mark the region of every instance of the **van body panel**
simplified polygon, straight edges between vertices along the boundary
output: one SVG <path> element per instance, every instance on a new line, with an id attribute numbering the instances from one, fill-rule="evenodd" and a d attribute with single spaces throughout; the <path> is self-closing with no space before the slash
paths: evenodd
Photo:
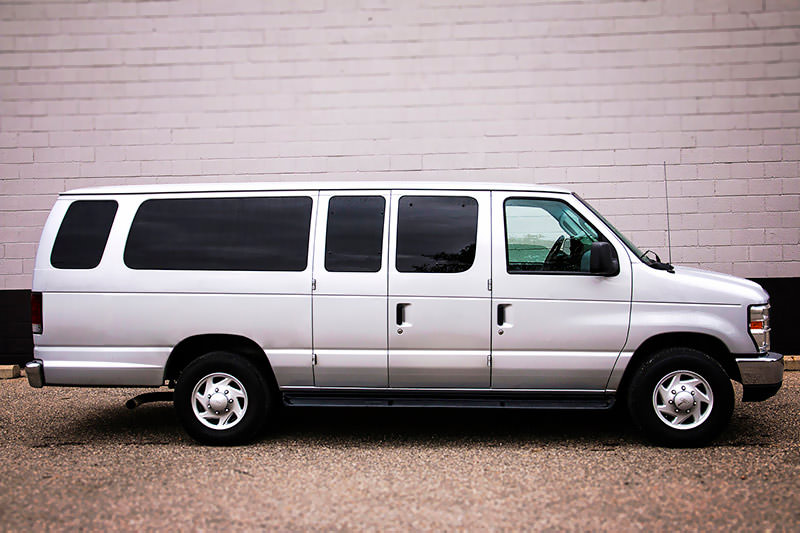
<path id="1" fill-rule="evenodd" d="M 391 387 L 490 387 L 490 331 L 491 301 L 488 286 L 491 270 L 490 197 L 489 192 L 455 190 L 451 191 L 409 190 L 392 193 L 392 213 L 390 233 L 394 245 L 389 247 L 389 293 L 388 304 L 389 326 L 389 383 Z M 467 270 L 460 272 L 400 272 L 397 267 L 397 246 L 399 202 L 405 197 L 437 197 L 441 196 L 473 198 L 477 203 L 477 225 L 474 260 Z"/>
<path id="2" fill-rule="evenodd" d="M 673 272 L 653 269 L 640 262 L 636 262 L 633 302 L 655 302 L 746 305 L 755 302 L 766 302 L 770 296 L 755 282 L 729 275 L 689 267 L 675 266 Z"/>
<path id="3" fill-rule="evenodd" d="M 59 197 L 44 228 L 39 247 L 47 253 L 37 253 L 34 272 L 33 291 L 54 292 L 160 293 L 263 294 L 307 295 L 309 299 L 309 316 L 312 273 L 312 254 L 313 238 L 309 238 L 308 261 L 305 270 L 299 272 L 228 270 L 223 271 L 203 270 L 138 270 L 129 268 L 125 265 L 123 257 L 132 219 L 143 202 L 154 199 L 216 198 L 220 195 L 199 194 L 185 195 L 166 195 L 96 196 Z M 100 263 L 96 268 L 87 270 L 57 269 L 50 264 L 50 254 L 61 220 L 72 201 L 111 199 L 118 201 L 118 210 Z M 279 194 L 272 191 L 257 193 L 233 193 L 230 198 L 300 196 L 307 196 L 312 199 L 311 236 L 315 230 L 316 192 L 302 191 L 289 191 Z"/>
<path id="4" fill-rule="evenodd" d="M 45 226 L 41 242 L 43 253 L 37 254 L 33 289 L 43 292 L 43 333 L 36 336 L 36 346 L 48 347 L 90 348 L 104 346 L 118 348 L 115 362 L 139 368 L 138 348 L 165 347 L 167 353 L 183 339 L 197 335 L 218 333 L 240 335 L 256 342 L 266 353 L 279 384 L 313 386 L 312 356 L 311 299 L 313 238 L 309 238 L 306 269 L 300 272 L 181 270 L 137 270 L 126 267 L 123 257 L 131 222 L 141 204 L 154 195 L 102 196 L 87 199 L 115 199 L 119 205 L 100 264 L 96 268 L 87 270 L 57 269 L 50 264 L 50 254 L 60 221 L 72 201 L 88 198 L 83 196 L 62 197 L 57 201 Z M 74 360 L 86 380 L 98 385 L 111 372 L 101 357 L 97 366 L 78 352 L 65 349 L 55 375 L 64 374 L 67 361 Z M 306 196 L 312 199 L 310 230 L 314 235 L 317 193 L 307 191 L 233 193 L 231 197 L 261 197 Z M 206 198 L 220 195 L 199 194 L 185 195 L 167 194 L 157 198 Z M 144 385 L 139 378 L 118 377 L 114 384 Z M 157 379 L 148 377 L 150 385 L 162 385 L 166 356 Z M 42 364 L 50 381 L 49 361 L 55 351 L 50 349 Z M 119 367 L 122 376 L 129 372 Z"/>
<path id="5" fill-rule="evenodd" d="M 491 311 L 489 298 L 401 297 L 389 297 L 389 309 L 395 309 L 397 305 L 407 305 L 407 322 L 400 325 L 393 324 L 389 342 L 389 378 L 391 387 L 490 387 L 490 374 L 489 319 Z"/>
<path id="6" fill-rule="evenodd" d="M 314 385 L 319 386 L 351 386 L 384 387 L 388 385 L 387 346 L 386 327 L 386 295 L 365 296 L 321 295 L 315 294 L 313 298 L 314 312 L 314 353 L 316 357 L 314 368 Z"/>
<path id="7" fill-rule="evenodd" d="M 564 301 L 497 299 L 508 307 L 508 322 L 502 329 L 504 335 L 494 334 L 492 355 L 492 388 L 543 388 L 593 390 L 604 390 L 610 374 L 625 343 L 630 304 L 622 302 Z M 601 313 L 591 312 L 591 307 L 597 305 L 605 310 Z M 497 308 L 496 304 L 492 309 L 496 317 Z"/>
<path id="8" fill-rule="evenodd" d="M 309 386 L 313 384 L 312 354 L 310 348 L 293 349 L 273 348 L 267 348 L 264 349 L 266 355 L 274 374 L 279 387 L 287 385 L 304 386 Z"/>
<path id="9" fill-rule="evenodd" d="M 675 267 L 675 273 L 650 268 L 640 262 L 634 262 L 634 283 L 630 337 L 627 349 L 634 350 L 650 337 L 664 333 L 685 332 L 700 333 L 712 336 L 722 341 L 731 353 L 736 354 L 753 352 L 755 347 L 747 331 L 749 305 L 768 302 L 769 296 L 761 287 L 750 281 L 718 273 L 683 267 Z"/>
<path id="10" fill-rule="evenodd" d="M 253 340 L 266 351 L 273 349 L 310 349 L 310 332 L 303 327 L 310 325 L 310 297 L 302 295 L 271 295 L 128 293 L 46 293 L 44 303 L 48 308 L 45 327 L 37 346 L 173 346 L 182 340 L 196 335 L 222 333 L 242 336 Z"/>
<path id="11" fill-rule="evenodd" d="M 722 341 L 731 353 L 746 353 L 753 350 L 753 342 L 748 338 L 740 338 L 739 331 L 746 327 L 746 309 L 741 306 L 729 304 L 693 304 L 677 303 L 633 302 L 632 307 L 632 316 L 629 342 L 630 348 L 634 350 L 650 338 L 656 335 L 668 333 L 696 333 L 708 335 Z"/>
<path id="12" fill-rule="evenodd" d="M 746 334 L 747 318 L 747 305 L 727 304 L 690 304 L 678 302 L 633 302 L 631 308 L 631 322 L 628 341 L 625 350 L 616 362 L 606 390 L 614 391 L 618 388 L 631 357 L 646 341 L 658 335 L 691 333 L 707 335 L 721 341 L 731 354 L 747 354 L 754 353 L 755 347 L 751 338 Z"/>
<path id="13" fill-rule="evenodd" d="M 166 355 L 161 363 L 160 377 L 155 384 L 163 383 L 163 369 L 171 349 L 183 339 L 197 335 L 219 333 L 238 335 L 251 339 L 265 351 L 280 384 L 312 385 L 310 323 L 310 296 L 296 295 L 157 294 L 105 293 L 47 293 L 43 297 L 47 311 L 44 320 L 46 325 L 36 346 L 82 348 L 113 347 L 118 349 L 115 361 L 136 364 L 142 362 L 133 347 L 165 347 Z M 75 352 L 67 351 L 65 357 L 75 357 Z M 44 359 L 47 372 L 48 360 Z"/>
<path id="14" fill-rule="evenodd" d="M 538 388 L 604 390 L 615 363 L 626 342 L 629 321 L 632 275 L 630 262 L 624 246 L 609 232 L 603 231 L 603 224 L 579 203 L 562 195 L 542 193 L 496 192 L 492 193 L 493 238 L 492 347 L 492 388 Z M 531 273 L 510 272 L 507 264 L 506 201 L 510 199 L 554 200 L 565 203 L 594 227 L 613 245 L 619 260 L 619 272 L 613 276 L 594 275 L 587 272 Z"/>
<path id="15" fill-rule="evenodd" d="M 171 350 L 167 347 L 93 347 L 35 346 L 34 357 L 42 361 L 47 385 L 76 385 L 153 387 L 163 385 L 164 381 L 163 375 L 166 362 Z"/>
<path id="16" fill-rule="evenodd" d="M 388 387 L 387 308 L 388 268 L 390 194 L 387 190 L 351 191 L 338 191 L 321 193 L 317 217 L 317 226 L 314 256 L 314 272 L 315 288 L 312 299 L 313 311 L 313 348 L 316 359 L 314 367 L 314 385 L 322 387 L 348 386 L 379 387 Z M 328 215 L 332 205 L 331 198 L 340 199 L 344 197 L 382 198 L 384 202 L 380 262 L 379 269 L 370 272 L 330 271 L 326 265 L 329 250 L 327 244 Z"/>

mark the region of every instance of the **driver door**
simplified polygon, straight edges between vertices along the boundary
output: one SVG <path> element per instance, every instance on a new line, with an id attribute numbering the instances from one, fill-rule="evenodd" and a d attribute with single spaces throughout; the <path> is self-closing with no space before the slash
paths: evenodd
<path id="1" fill-rule="evenodd" d="M 606 235 L 598 230 L 602 225 L 593 214 L 586 212 L 572 197 L 561 194 L 529 194 L 494 192 L 492 196 L 492 275 L 493 279 L 492 316 L 492 388 L 573 391 L 604 391 L 615 362 L 626 342 L 631 300 L 631 264 L 623 245 L 612 235 Z M 606 277 L 589 273 L 589 251 L 592 241 L 610 241 L 617 254 L 621 271 L 614 276 Z"/>

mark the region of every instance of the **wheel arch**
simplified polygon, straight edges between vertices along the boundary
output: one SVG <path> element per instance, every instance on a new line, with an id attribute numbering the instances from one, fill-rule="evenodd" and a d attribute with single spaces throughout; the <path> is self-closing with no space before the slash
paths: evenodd
<path id="1" fill-rule="evenodd" d="M 693 332 L 670 332 L 655 335 L 645 340 L 634 352 L 626 367 L 616 393 L 621 397 L 625 395 L 628 386 L 637 369 L 646 361 L 649 356 L 663 349 L 678 347 L 692 348 L 705 353 L 720 364 L 731 379 L 741 382 L 741 377 L 735 359 L 723 341 L 711 335 Z"/>
<path id="2" fill-rule="evenodd" d="M 245 357 L 259 369 L 271 387 L 273 391 L 278 391 L 277 381 L 267 356 L 263 349 L 253 340 L 243 336 L 231 334 L 200 334 L 183 339 L 174 347 L 169 356 L 164 370 L 164 379 L 172 382 L 178 379 L 181 372 L 190 362 L 203 355 L 211 352 L 220 351 L 232 352 Z"/>

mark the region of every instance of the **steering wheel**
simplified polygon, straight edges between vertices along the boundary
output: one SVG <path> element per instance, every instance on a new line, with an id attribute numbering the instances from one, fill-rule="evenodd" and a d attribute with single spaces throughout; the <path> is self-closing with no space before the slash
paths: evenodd
<path id="1" fill-rule="evenodd" d="M 555 258 L 565 239 L 565 235 L 560 235 L 557 239 L 549 251 L 544 261 L 544 264 L 552 263 Z"/>

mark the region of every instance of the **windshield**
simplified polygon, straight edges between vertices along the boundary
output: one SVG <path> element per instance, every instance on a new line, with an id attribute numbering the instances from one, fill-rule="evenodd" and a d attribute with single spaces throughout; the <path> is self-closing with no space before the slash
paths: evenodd
<path id="1" fill-rule="evenodd" d="M 639 258 L 646 263 L 650 262 L 648 258 L 626 237 L 622 233 L 591 205 L 577 194 L 573 193 L 574 196 L 594 214 Z"/>

